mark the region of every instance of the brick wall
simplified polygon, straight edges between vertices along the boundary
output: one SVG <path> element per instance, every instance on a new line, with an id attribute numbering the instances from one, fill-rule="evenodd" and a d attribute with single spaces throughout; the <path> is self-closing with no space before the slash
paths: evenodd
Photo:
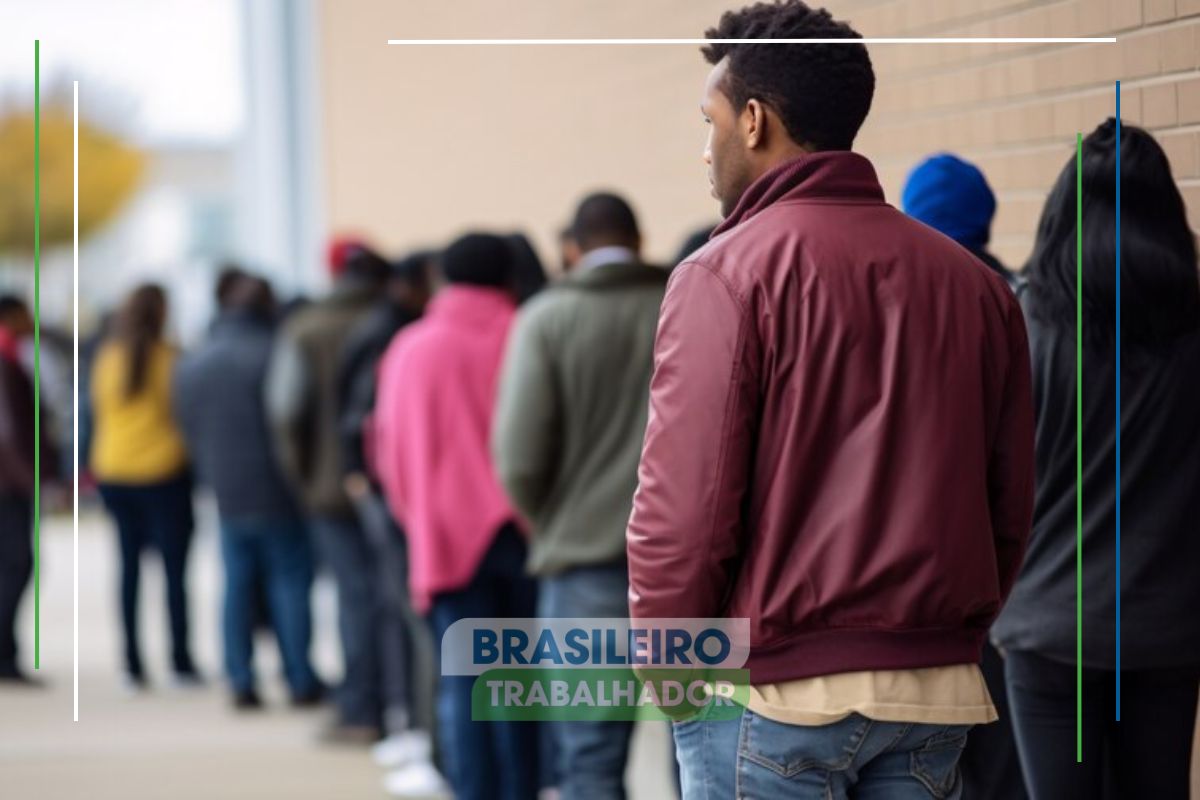
<path id="1" fill-rule="evenodd" d="M 335 0 L 320 0 L 327 210 L 331 228 L 364 231 L 385 247 L 397 249 L 444 240 L 469 223 L 528 229 L 547 257 L 554 253 L 554 236 L 580 191 L 606 185 L 628 193 L 644 219 L 650 258 L 666 260 L 689 230 L 716 216 L 699 159 L 705 131 L 696 108 L 707 67 L 693 47 L 491 49 L 402 49 L 383 46 L 384 37 L 695 37 L 744 0 L 531 0 L 501 5 L 489 0 L 404 0 L 357 0 L 350 15 Z M 1052 45 L 873 45 L 878 87 L 874 108 L 857 146 L 876 161 L 890 201 L 897 203 L 905 175 L 922 156 L 950 149 L 980 164 L 1000 197 L 993 249 L 1013 268 L 1026 260 L 1044 195 L 1073 150 L 1076 131 L 1087 132 L 1114 112 L 1113 81 L 1122 79 L 1124 118 L 1148 126 L 1166 147 L 1188 204 L 1194 229 L 1200 224 L 1200 0 L 823 0 L 837 18 L 848 20 L 866 36 L 1118 36 L 1114 44 Z M 452 166 L 454 176 L 477 176 L 467 194 L 447 175 Z"/>
<path id="2" fill-rule="evenodd" d="M 1200 229 L 1200 0 L 1062 0 L 1056 3 L 1021 0 L 884 0 L 835 0 L 829 5 L 838 17 L 850 20 L 864 36 L 1117 36 L 1117 43 L 1032 45 L 874 45 L 871 52 L 879 82 L 873 112 L 856 145 L 875 160 L 890 200 L 897 203 L 907 170 L 929 152 L 948 149 L 976 162 L 987 175 L 1000 201 L 992 236 L 994 252 L 1010 266 L 1020 267 L 1030 252 L 1036 221 L 1049 186 L 1073 152 L 1076 131 L 1087 133 L 1114 112 L 1114 80 L 1121 79 L 1123 120 L 1150 128 L 1167 152 L 1187 204 L 1193 229 Z"/>

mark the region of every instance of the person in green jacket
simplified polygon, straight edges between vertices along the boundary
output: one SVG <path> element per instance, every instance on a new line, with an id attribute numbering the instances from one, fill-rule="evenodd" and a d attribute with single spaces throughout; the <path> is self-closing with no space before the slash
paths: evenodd
<path id="1" fill-rule="evenodd" d="M 627 202 L 613 193 L 594 193 L 580 202 L 569 231 L 581 255 L 564 279 L 523 306 L 510 337 L 500 384 L 492 441 L 494 463 L 507 494 L 532 527 L 529 569 L 539 580 L 539 617 L 544 618 L 627 617 L 628 580 L 625 559 L 625 530 L 637 481 L 637 469 L 645 426 L 654 337 L 669 270 L 644 264 L 639 256 L 641 238 L 635 214 Z M 632 722 L 553 722 L 558 781 L 565 800 L 579 796 L 624 797 L 623 780 Z"/>

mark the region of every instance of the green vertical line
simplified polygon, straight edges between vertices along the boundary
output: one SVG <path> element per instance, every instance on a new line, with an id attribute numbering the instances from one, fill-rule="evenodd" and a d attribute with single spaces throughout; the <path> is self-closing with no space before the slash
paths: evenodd
<path id="1" fill-rule="evenodd" d="M 1082 134 L 1077 132 L 1076 172 L 1077 212 L 1077 239 L 1076 302 L 1076 594 L 1076 629 L 1077 634 L 1076 651 L 1076 676 L 1077 690 L 1076 717 L 1077 739 L 1077 763 L 1082 763 L 1083 757 L 1082 738 L 1082 489 L 1082 393 L 1083 371 L 1082 346 L 1083 330 L 1082 279 Z"/>
<path id="2" fill-rule="evenodd" d="M 35 350 L 34 369 L 34 496 L 33 500 L 34 520 L 34 595 L 35 617 L 34 648 L 34 669 L 40 671 L 40 476 L 41 472 L 40 399 L 40 40 L 35 40 L 35 79 L 34 204 L 34 335 Z"/>

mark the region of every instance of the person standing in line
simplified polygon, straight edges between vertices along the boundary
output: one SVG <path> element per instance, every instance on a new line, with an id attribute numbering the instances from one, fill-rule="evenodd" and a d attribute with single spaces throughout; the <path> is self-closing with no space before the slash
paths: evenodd
<path id="1" fill-rule="evenodd" d="M 1200 559 L 1200 285 L 1195 234 L 1189 229 L 1184 203 L 1163 149 L 1146 130 L 1122 123 L 1120 140 L 1112 117 L 1082 140 L 1082 229 L 1076 223 L 1078 173 L 1074 154 L 1066 162 L 1044 205 L 1021 299 L 1029 326 L 1037 420 L 1037 493 L 1030 549 L 1009 601 L 992 632 L 1005 654 L 1005 669 L 1016 737 L 1027 787 L 1034 800 L 1066 800 L 1103 797 L 1187 799 L 1200 676 L 1200 584 L 1195 571 Z M 1077 656 L 1077 500 L 1082 495 L 1082 657 Z M 1120 330 L 1116 329 L 1116 166 L 1119 146 L 1121 176 Z M 1082 354 L 1082 482 L 1077 485 L 1076 457 L 1077 347 Z M 1076 340 L 1077 235 L 1082 237 L 1082 340 Z M 1118 497 L 1120 505 L 1120 587 L 1114 586 Z M 1120 381 L 1120 487 L 1117 482 L 1117 377 Z M 1081 711 L 1083 762 L 1076 763 L 1076 715 Z M 1077 663 L 1082 665 L 1082 709 L 1077 711 Z M 1115 705 L 1118 663 L 1121 671 L 1119 722 Z M 1118 588 L 1120 592 L 1120 651 L 1117 646 Z M 1115 372 L 1118 336 L 1121 350 L 1121 374 Z"/>
<path id="2" fill-rule="evenodd" d="M 57 473 L 43 476 L 54 479 L 43 484 L 43 501 L 53 507 L 70 506 L 70 498 L 59 495 L 58 490 L 69 487 L 71 480 L 73 436 L 73 398 L 71 380 L 71 339 L 69 335 L 50 327 L 42 319 L 40 333 L 40 351 L 35 336 L 35 322 L 29 308 L 21 298 L 15 295 L 0 296 L 0 325 L 6 326 L 13 339 L 16 353 L 28 376 L 38 376 L 42 426 L 44 441 L 54 445 L 55 453 L 51 463 L 56 465 Z M 48 490 L 54 495 L 47 498 Z"/>
<path id="3" fill-rule="evenodd" d="M 32 379 L 21 362 L 20 341 L 33 326 L 26 303 L 15 295 L 0 296 L 0 685 L 34 686 L 38 683 L 20 668 L 16 628 L 17 610 L 32 573 L 33 561 L 32 537 L 35 464 L 35 391 Z M 41 472 L 43 480 L 55 475 L 56 449 L 49 434 L 48 426 L 42 423 Z"/>
<path id="4" fill-rule="evenodd" d="M 1020 282 L 1018 277 L 987 250 L 996 201 L 983 173 L 974 165 L 949 154 L 939 154 L 924 160 L 910 174 L 902 192 L 904 212 L 946 235 L 964 247 L 1016 289 Z M 1002 656 L 990 642 L 984 642 L 980 666 L 998 714 L 996 722 L 976 726 L 970 733 L 960 762 L 965 797 L 981 800 L 1023 800 L 1026 796 L 1009 711 Z"/>
<path id="5" fill-rule="evenodd" d="M 375 466 L 390 508 L 407 537 L 410 560 L 409 587 L 415 608 L 428 615 L 436 649 L 452 623 L 467 617 L 530 618 L 536 613 L 536 584 L 525 574 L 526 536 L 518 525 L 518 514 L 504 494 L 489 455 L 489 442 L 502 357 L 515 311 L 511 250 L 502 237 L 474 232 L 458 239 L 442 253 L 440 265 L 446 285 L 435 295 L 422 319 L 405 327 L 394 339 L 381 362 L 376 412 L 373 419 Z M 525 800 L 536 796 L 538 788 L 538 727 L 532 722 L 473 722 L 471 696 L 472 676 L 441 676 L 437 696 L 438 732 L 443 769 L 458 800 Z"/>
<path id="6" fill-rule="evenodd" d="M 658 313 L 669 271 L 641 263 L 641 236 L 634 212 L 624 199 L 612 193 L 594 193 L 581 200 L 570 229 L 582 255 L 564 279 L 522 307 L 509 342 L 492 432 L 492 457 L 509 498 L 533 527 L 528 571 L 539 578 L 539 616 L 543 618 L 623 618 L 627 616 L 628 574 L 625 556 L 625 529 L 636 484 Z M 558 784 L 564 800 L 625 797 L 624 778 L 633 721 L 551 722 L 556 747 Z"/>
<path id="7" fill-rule="evenodd" d="M 381 738 L 383 709 L 380 689 L 379 618 L 374 556 L 343 485 L 343 454 L 338 404 L 338 371 L 347 337 L 373 306 L 389 270 L 387 262 L 358 242 L 335 241 L 330 250 L 329 264 L 335 282 L 329 295 L 288 315 L 275 339 L 265 387 L 265 400 L 273 444 L 286 479 L 304 509 L 320 562 L 330 569 L 337 589 L 339 630 L 344 666 L 343 679 L 336 693 L 337 719 L 321 736 L 327 742 L 368 745 Z"/>
<path id="8" fill-rule="evenodd" d="M 408 594 L 408 557 L 406 539 L 391 516 L 367 461 L 370 420 L 375 408 L 379 360 L 398 331 L 421 317 L 431 292 L 432 252 L 418 252 L 392 265 L 384 296 L 348 337 L 339 370 L 339 396 L 345 491 L 354 505 L 374 556 L 380 615 L 379 641 L 385 738 L 373 746 L 372 755 L 377 764 L 392 771 L 385 778 L 385 789 L 398 796 L 428 796 L 445 792 L 445 782 L 433 764 L 432 733 L 434 729 L 433 695 L 436 683 L 433 648 L 427 624 L 413 608 Z"/>
<path id="9" fill-rule="evenodd" d="M 190 687 L 202 682 L 190 653 L 186 569 L 193 532 L 192 484 L 186 447 L 172 410 L 172 373 L 179 354 L 163 339 L 168 307 L 164 290 L 155 284 L 144 284 L 130 294 L 115 318 L 112 332 L 96 356 L 90 383 L 95 432 L 91 450 L 91 465 L 103 502 L 117 527 L 121 561 L 120 595 L 125 647 L 125 677 L 128 687 L 137 691 L 148 685 L 140 647 L 137 622 L 141 556 L 144 549 L 155 548 L 163 559 L 172 645 L 171 654 L 174 683 Z"/>
<path id="10" fill-rule="evenodd" d="M 308 706 L 320 701 L 324 689 L 310 663 L 311 618 L 309 600 L 313 563 L 303 516 L 274 458 L 263 402 L 264 382 L 274 334 L 274 299 L 268 282 L 242 272 L 223 286 L 222 305 L 205 341 L 196 351 L 183 357 L 175 372 L 175 413 L 194 458 L 198 477 L 212 488 L 217 500 L 225 578 L 222 624 L 225 668 L 236 709 L 261 708 L 253 662 L 253 636 L 258 596 L 265 595 L 294 706 Z"/>
<path id="11" fill-rule="evenodd" d="M 996 210 L 996 199 L 982 172 L 974 165 L 948 153 L 941 153 L 925 159 L 909 174 L 902 192 L 902 206 L 905 213 L 946 235 L 967 249 L 1015 289 L 1019 282 L 1018 276 L 1003 265 L 988 249 L 992 221 Z"/>
<path id="12" fill-rule="evenodd" d="M 727 720 L 696 718 L 673 724 L 685 796 L 959 798 L 962 790 L 957 763 L 971 725 L 996 718 L 979 666 L 982 643 L 1016 576 L 1029 530 L 1033 498 L 1033 412 L 1028 346 L 1020 307 L 1005 283 L 957 244 L 887 205 L 871 162 L 850 149 L 871 104 L 875 74 L 862 44 L 713 44 L 702 51 L 712 65 L 700 108 L 710 127 L 704 158 L 724 219 L 709 242 L 674 269 L 660 314 L 646 436 L 628 534 L 632 618 L 732 618 L 749 620 L 748 700 L 741 717 Z M 794 0 L 727 12 L 708 38 L 860 38 L 848 25 Z"/>

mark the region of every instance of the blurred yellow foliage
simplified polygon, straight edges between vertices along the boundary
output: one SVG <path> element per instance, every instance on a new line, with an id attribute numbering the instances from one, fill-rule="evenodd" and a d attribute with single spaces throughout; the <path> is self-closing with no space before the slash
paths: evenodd
<path id="1" fill-rule="evenodd" d="M 111 134 L 86 123 L 81 118 L 79 125 L 79 229 L 81 240 L 113 217 L 130 197 L 144 168 L 143 155 Z M 32 253 L 34 241 L 34 116 L 31 110 L 0 116 L 0 254 L 29 257 Z M 72 124 L 70 112 L 61 108 L 43 107 L 41 122 L 41 241 L 43 249 L 72 242 L 72 179 L 73 175 Z"/>

